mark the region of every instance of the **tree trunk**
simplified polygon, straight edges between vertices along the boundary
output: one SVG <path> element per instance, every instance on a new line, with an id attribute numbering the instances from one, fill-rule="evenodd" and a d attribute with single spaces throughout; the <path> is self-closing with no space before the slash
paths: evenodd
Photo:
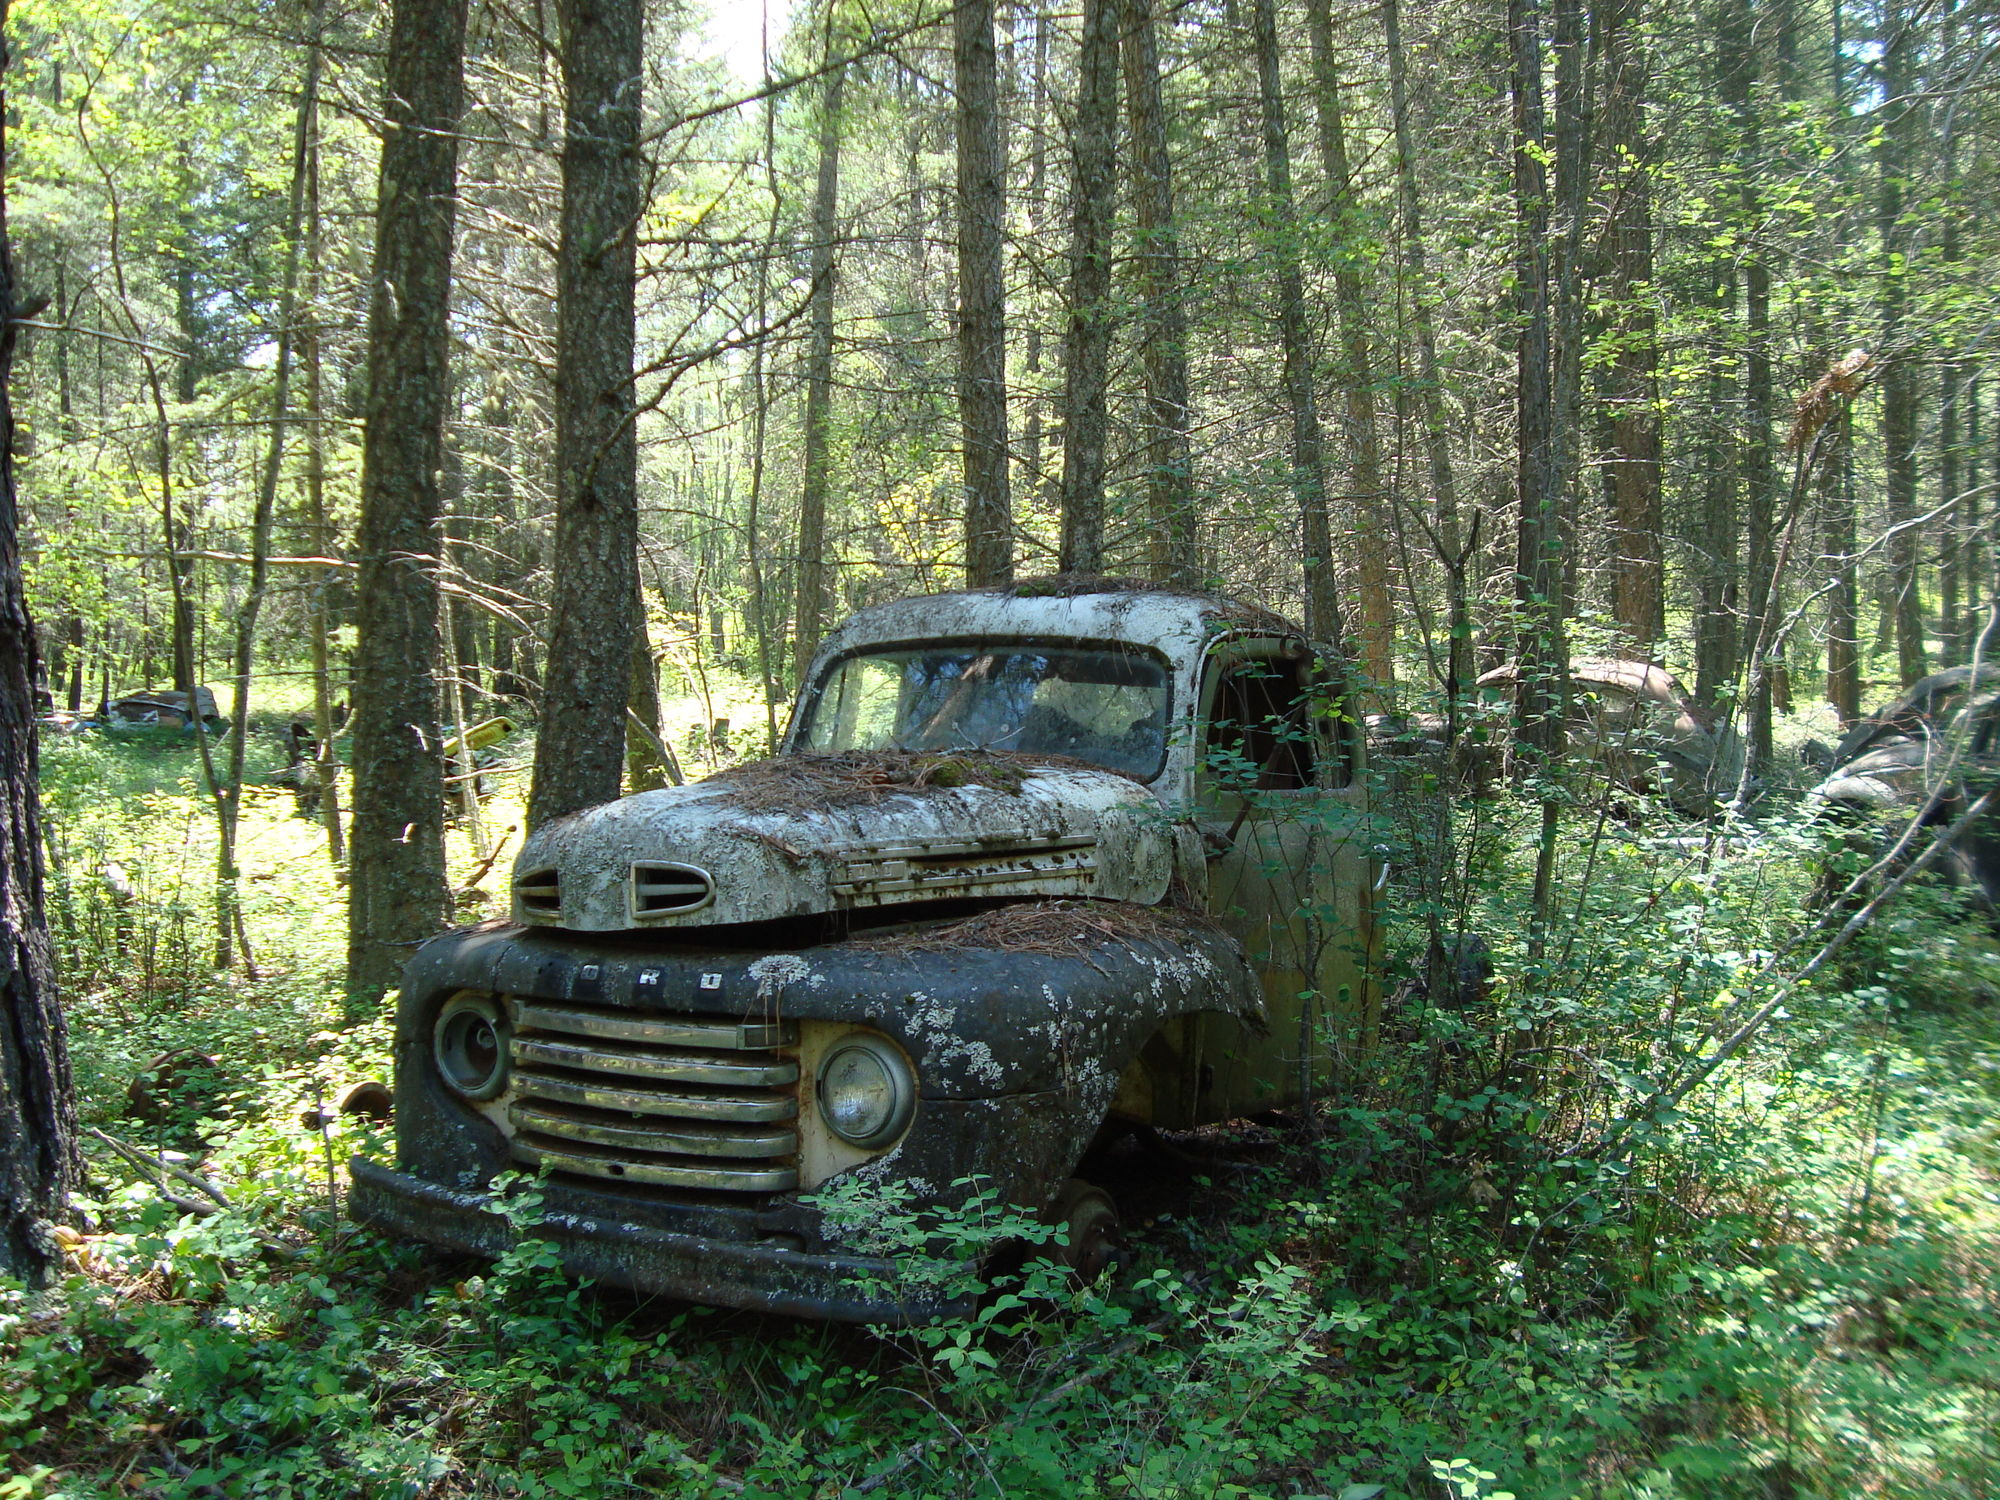
<path id="1" fill-rule="evenodd" d="M 1982 444 L 1981 383 L 1969 376 L 1965 391 L 1966 429 L 1962 543 L 1958 553 L 1963 575 L 1964 614 L 1957 631 L 1966 657 L 1969 661 L 1989 608 L 1990 578 L 1987 562 L 1992 548 L 1982 522 L 1982 495 L 1992 495 L 2000 485 L 2000 445 L 1994 445 L 1992 488 L 1979 483 L 1978 456 L 1987 450 Z"/>
<path id="2" fill-rule="evenodd" d="M 1836 710 L 1844 730 L 1860 717 L 1859 590 L 1856 511 L 1853 468 L 1852 406 L 1841 410 L 1835 448 L 1822 471 L 1824 552 L 1832 570 L 1833 586 L 1827 594 L 1827 698 Z"/>
<path id="3" fill-rule="evenodd" d="M 1967 452 L 1961 448 L 1961 398 L 1971 379 L 1971 366 L 1959 356 L 1959 341 L 1954 329 L 1944 333 L 1947 350 L 1940 369 L 1938 462 L 1941 533 L 1938 553 L 1940 666 L 1960 665 L 1971 648 L 1971 637 L 1961 639 L 1960 560 L 1965 532 L 1961 472 Z M 1940 145 L 1939 175 L 1942 191 L 1940 255 L 1946 277 L 1954 284 L 1962 274 L 1959 217 L 1963 187 L 1958 171 L 1956 130 L 1945 130 Z M 1943 16 L 1941 51 L 1948 56 L 1955 50 L 1957 39 L 1956 6 L 1948 3 Z"/>
<path id="4" fill-rule="evenodd" d="M 639 0 L 559 0 L 566 91 L 562 213 L 557 275 L 556 438 L 558 509 L 551 583 L 550 638 L 528 820 L 531 827 L 620 796 L 638 583 L 633 361 L 637 218 L 642 210 L 643 164 L 640 148 L 643 19 Z"/>
<path id="5" fill-rule="evenodd" d="M 333 569 L 318 569 L 310 586 L 309 635 L 316 747 L 315 771 L 320 797 L 319 810 L 327 835 L 329 859 L 338 867 L 346 858 L 337 760 L 334 749 L 332 651 Z M 309 310 L 301 350 L 306 426 L 305 478 L 307 531 L 315 554 L 329 557 L 333 541 L 326 508 L 321 356 L 316 304 L 318 251 L 317 168 L 315 159 L 312 210 L 308 222 Z"/>
<path id="6" fill-rule="evenodd" d="M 242 920 L 238 911 L 236 845 L 250 726 L 249 721 L 257 627 L 269 580 L 269 553 L 290 412 L 290 386 L 296 330 L 303 226 L 321 63 L 320 40 L 325 0 L 315 0 L 293 133 L 293 167 L 286 217 L 285 259 L 278 308 L 278 328 L 268 444 L 253 513 L 248 582 L 235 620 L 233 729 L 226 778 L 214 789 L 218 815 L 216 967 L 231 967 L 233 937 Z M 191 719 L 200 734 L 198 707 L 190 701 Z M 246 946 L 244 961 L 253 962 Z"/>
<path id="7" fill-rule="evenodd" d="M 352 1006 L 359 1012 L 393 985 L 415 944 L 441 928 L 450 911 L 443 841 L 443 771 L 437 688 L 432 665 L 439 615 L 435 568 L 443 431 L 449 397 L 449 288 L 457 191 L 457 129 L 461 105 L 466 0 L 393 0 L 385 75 L 385 114 L 390 124 L 383 144 L 369 326 L 369 390 L 364 416 L 361 512 L 357 546 L 357 634 L 353 678 L 353 785 L 348 979 Z"/>
<path id="8" fill-rule="evenodd" d="M 1030 99 L 1027 132 L 1029 141 L 1028 176 L 1025 207 L 1026 233 L 1029 242 L 1040 243 L 1046 220 L 1048 67 L 1050 20 L 1035 7 L 1033 17 L 1034 40 L 1030 53 Z M 1044 393 L 1041 383 L 1043 331 L 1038 309 L 1031 303 L 1025 322 L 1023 342 L 1024 409 L 1020 470 L 1029 507 L 1032 511 L 1040 497 L 1058 492 L 1059 481 L 1050 481 L 1044 473 Z M 922 178 L 914 153 L 910 159 L 912 187 Z"/>
<path id="9" fill-rule="evenodd" d="M 1107 436 L 1106 389 L 1112 328 L 1110 239 L 1115 198 L 1114 158 L 1118 102 L 1118 0 L 1084 0 L 1072 147 L 1069 312 L 1064 351 L 1063 465 L 1059 570 L 1065 573 L 1102 573 L 1104 565 L 1104 487 Z"/>
<path id="10" fill-rule="evenodd" d="M 1693 469 L 1702 476 L 1700 505 L 1690 538 L 1695 599 L 1695 694 L 1704 704 L 1715 706 L 1736 679 L 1740 658 L 1741 515 L 1737 496 L 1742 446 L 1739 441 L 1740 414 L 1732 397 L 1728 330 L 1735 313 L 1738 265 L 1726 247 L 1711 261 L 1706 279 L 1712 289 L 1710 342 L 1704 407 L 1697 416 L 1702 425 Z M 1716 39 L 1710 67 L 1717 97 L 1732 107 L 1748 88 L 1747 40 L 1731 31 L 1738 13 L 1736 0 L 1719 0 L 1713 22 Z M 1726 162 L 1730 143 L 1716 138 L 1711 145 L 1711 161 L 1720 172 Z"/>
<path id="11" fill-rule="evenodd" d="M 1771 276 L 1763 245 L 1759 174 L 1762 156 L 1759 52 L 1750 0 L 1729 0 L 1717 43 L 1725 52 L 1723 103 L 1731 110 L 1737 130 L 1730 155 L 1738 165 L 1738 221 L 1745 238 L 1740 261 L 1744 292 L 1745 363 L 1741 442 L 1745 543 L 1742 640 L 1747 646 L 1763 636 L 1766 618 L 1774 607 L 1774 559 L 1777 489 L 1772 437 Z M 1772 700 L 1770 674 L 1747 662 L 1752 679 L 1763 685 L 1744 702 L 1749 763 L 1760 770 L 1769 766 L 1772 750 Z"/>
<path id="12" fill-rule="evenodd" d="M 636 727 L 627 736 L 627 791 L 631 793 L 661 789 L 674 780 L 662 750 L 664 746 L 659 689 L 659 663 L 650 646 L 642 588 L 635 593 L 635 626 L 632 638 L 631 697 L 627 708 Z"/>
<path id="13" fill-rule="evenodd" d="M 1003 257 L 1005 167 L 1002 147 L 994 34 L 994 0 L 957 0 L 953 11 L 956 108 L 959 399 L 963 444 L 965 553 L 968 584 L 976 587 L 1008 584 L 1013 578 L 1013 540 L 1008 468 Z"/>
<path id="14" fill-rule="evenodd" d="M 818 171 L 813 209 L 811 340 L 808 359 L 803 462 L 798 533 L 796 631 L 794 645 L 794 676 L 801 681 L 824 629 L 826 609 L 826 508 L 831 475 L 830 442 L 836 295 L 840 129 L 844 70 L 836 70 L 828 76 L 821 106 Z"/>
<path id="15" fill-rule="evenodd" d="M 1338 583 L 1333 562 L 1322 436 L 1317 409 L 1281 81 L 1274 0 L 1255 0 L 1252 22 L 1263 143 L 1269 232 L 1278 294 L 1284 389 L 1292 427 L 1292 483 L 1301 513 L 1306 627 L 1314 640 L 1341 641 Z"/>
<path id="16" fill-rule="evenodd" d="M 1378 692 L 1386 697 L 1394 686 L 1396 626 L 1390 583 L 1390 539 L 1393 534 L 1390 498 L 1384 479 L 1377 422 L 1375 380 L 1367 316 L 1367 289 L 1360 269 L 1371 241 L 1349 163 L 1340 82 L 1333 54 L 1330 0 L 1308 0 L 1307 15 L 1317 100 L 1318 140 L 1331 220 L 1337 234 L 1335 288 L 1342 357 L 1336 376 L 1344 392 L 1343 430 L 1351 487 L 1358 601 L 1356 643 L 1362 667 Z"/>
<path id="17" fill-rule="evenodd" d="M 201 674 L 197 658 L 196 567 L 194 559 L 192 485 L 179 486 L 179 506 L 166 517 L 165 539 L 172 582 L 172 610 L 170 620 L 171 667 L 174 690 L 186 694 L 191 707 Z M 184 208 L 178 217 L 179 251 L 175 268 L 176 318 L 181 345 L 176 362 L 176 396 L 182 407 L 190 406 L 197 397 L 199 379 L 192 213 Z M 192 172 L 185 149 L 180 156 L 181 175 L 192 199 Z M 192 89 L 184 85 L 181 97 L 191 105 Z M 172 461 L 170 436 L 162 439 L 169 444 L 167 463 Z"/>
<path id="18" fill-rule="evenodd" d="M 1880 381 L 1886 517 L 1893 530 L 1886 549 L 1900 684 L 1906 688 L 1926 674 L 1919 568 L 1920 538 L 1912 523 L 1917 511 L 1917 461 L 1916 374 L 1911 350 L 1904 346 L 1911 239 L 1903 220 L 1911 149 L 1919 123 L 1917 102 L 1909 95 L 1916 41 L 1914 24 L 1900 0 L 1890 0 L 1883 7 L 1880 63 L 1882 100 L 1879 106 L 1877 225 L 1882 261 Z"/>
<path id="19" fill-rule="evenodd" d="M 1516 735 L 1528 763 L 1548 772 L 1563 749 L 1564 662 L 1562 615 L 1564 584 L 1558 375 L 1553 344 L 1550 250 L 1549 143 L 1543 89 L 1543 41 L 1535 0 L 1510 0 L 1508 11 L 1513 132 L 1513 189 L 1515 204 L 1515 294 L 1517 334 L 1516 603 L 1521 622 L 1517 638 Z M 1528 951 L 1539 958 L 1550 922 L 1558 803 L 1544 794 L 1532 899 L 1534 922 Z M 1556 156 L 1560 182 L 1576 167 L 1563 158 L 1567 146 L 1560 128 Z"/>
<path id="20" fill-rule="evenodd" d="M 1447 577 L 1449 625 L 1446 678 L 1447 714 L 1455 732 L 1459 695 L 1476 677 L 1471 657 L 1470 605 L 1465 584 L 1470 547 L 1462 539 L 1432 310 L 1433 293 L 1416 176 L 1416 157 L 1407 86 L 1407 64 L 1401 35 L 1399 0 L 1383 0 L 1382 13 L 1389 75 L 1396 172 L 1401 269 L 1416 355 L 1423 441 L 1431 498 L 1435 507 L 1438 551 Z"/>
<path id="21" fill-rule="evenodd" d="M 1547 124 L 1542 82 L 1543 44 L 1534 0 L 1509 0 L 1514 135 L 1513 178 L 1516 223 L 1515 262 L 1517 412 L 1515 595 L 1522 621 L 1517 657 L 1520 673 L 1516 710 L 1517 732 L 1523 743 L 1548 755 L 1557 744 L 1559 688 L 1552 678 L 1561 594 L 1560 474 L 1556 446 L 1553 369 Z"/>
<path id="22" fill-rule="evenodd" d="M 1641 27 L 1642 0 L 1616 0 L 1601 14 L 1605 81 L 1605 158 L 1613 168 L 1609 217 L 1611 301 L 1615 323 L 1615 350 L 1608 376 L 1609 440 L 1605 463 L 1611 503 L 1612 612 L 1637 658 L 1650 660 L 1664 628 L 1661 481 L 1661 420 L 1658 402 L 1658 340 L 1653 284 L 1652 160 L 1645 115 L 1651 68 Z"/>
<path id="23" fill-rule="evenodd" d="M 1585 230 L 1592 173 L 1588 111 L 1590 88 L 1586 74 L 1587 43 L 1583 0 L 1553 0 L 1550 45 L 1556 89 L 1553 144 L 1555 226 L 1551 318 L 1551 430 L 1561 588 L 1551 640 L 1558 640 L 1576 606 L 1579 555 L 1576 507 L 1570 503 L 1582 465 L 1582 358 L 1584 350 L 1584 292 Z"/>
<path id="24" fill-rule="evenodd" d="M 764 710 L 767 753 L 775 753 L 778 739 L 777 709 L 778 687 L 774 636 L 779 633 L 770 608 L 770 593 L 763 565 L 764 546 L 761 514 L 766 474 L 769 398 L 766 376 L 766 340 L 758 339 L 752 346 L 749 383 L 752 402 L 748 487 L 745 515 L 746 560 L 750 583 L 753 638 Z M 763 113 L 762 163 L 771 202 L 765 229 L 766 243 L 776 244 L 782 205 L 775 162 L 775 98 L 766 98 Z M 758 256 L 754 286 L 756 327 L 769 325 L 770 256 Z"/>
<path id="25" fill-rule="evenodd" d="M 59 1266 L 59 1254 L 48 1228 L 81 1172 L 65 1025 L 55 984 L 44 903 L 44 873 L 33 687 L 38 664 L 36 634 L 25 603 L 13 465 L 14 429 L 10 381 L 17 334 L 14 274 L 6 222 L 5 182 L 0 179 L 0 1272 L 40 1287 Z M 0 48 L 5 48 L 7 4 L 0 0 Z M 4 89 L 0 89 L 0 133 L 9 121 Z M 4 134 L 0 134 L 0 161 L 8 160 Z"/>
<path id="26" fill-rule="evenodd" d="M 67 711 L 73 715 L 81 714 L 84 676 L 84 650 L 86 638 L 86 628 L 84 618 L 79 614 L 71 617 L 68 623 L 68 640 L 70 656 L 65 701 Z"/>
<path id="27" fill-rule="evenodd" d="M 1187 332 L 1170 160 L 1162 105 L 1153 0 L 1124 0 L 1123 56 L 1130 135 L 1129 171 L 1138 242 L 1136 252 L 1141 350 L 1145 386 L 1144 419 L 1147 483 L 1146 506 L 1149 569 L 1155 580 L 1190 588 L 1201 583 L 1197 517 L 1189 436 L 1190 418 L 1186 349 Z"/>

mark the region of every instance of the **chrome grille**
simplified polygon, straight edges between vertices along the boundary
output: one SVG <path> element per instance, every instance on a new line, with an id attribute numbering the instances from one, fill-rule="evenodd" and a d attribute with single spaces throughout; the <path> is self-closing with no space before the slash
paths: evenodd
<path id="1" fill-rule="evenodd" d="M 798 1183 L 796 1026 L 516 999 L 513 1009 L 513 1156 L 526 1164 L 633 1184 L 727 1192 L 765 1193 L 787 1191 Z"/>

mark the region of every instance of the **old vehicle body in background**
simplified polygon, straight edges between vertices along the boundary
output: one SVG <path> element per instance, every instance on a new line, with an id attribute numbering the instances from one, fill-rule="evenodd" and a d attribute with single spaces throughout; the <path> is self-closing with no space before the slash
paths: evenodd
<path id="1" fill-rule="evenodd" d="M 979 1186 L 1066 1224 L 1077 1261 L 1099 1257 L 1117 1225 L 1104 1194 L 1072 1180 L 1079 1159 L 1108 1116 L 1177 1128 L 1303 1103 L 1335 1081 L 1373 1027 L 1374 866 L 1357 725 L 1343 711 L 1332 661 L 1279 616 L 1228 600 L 1131 584 L 1050 582 L 900 601 L 860 612 L 828 638 L 812 664 L 779 756 L 690 786 L 640 794 L 554 822 L 531 835 L 515 866 L 513 919 L 433 939 L 408 966 L 398 1017 L 398 1168 L 356 1160 L 354 1209 L 367 1222 L 444 1245 L 491 1254 L 514 1232 L 488 1198 L 493 1178 L 511 1169 L 543 1173 L 541 1229 L 576 1274 L 721 1304 L 864 1320 L 919 1316 L 936 1308 L 897 1288 L 879 1249 L 842 1239 L 814 1198 L 833 1183 L 863 1184 L 926 1208 L 948 1209 Z"/>
<path id="2" fill-rule="evenodd" d="M 1884 708 L 1855 722 L 1830 754 L 1830 770 L 1811 795 L 1847 830 L 1855 853 L 1873 858 L 1913 815 L 1926 827 L 1945 828 L 1960 819 L 2000 773 L 2000 665 L 1954 667 L 1920 679 Z M 1944 878 L 1978 893 L 1990 912 L 2000 913 L 2000 827 L 1988 816 L 1960 833 L 1936 868 Z"/>

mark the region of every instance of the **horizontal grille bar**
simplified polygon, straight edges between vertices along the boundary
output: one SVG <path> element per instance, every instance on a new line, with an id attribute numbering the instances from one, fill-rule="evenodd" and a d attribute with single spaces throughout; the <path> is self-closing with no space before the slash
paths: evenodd
<path id="1" fill-rule="evenodd" d="M 516 1074 L 516 1091 L 523 1096 L 645 1116 L 757 1123 L 797 1118 L 797 1101 L 792 1095 L 777 1093 L 730 1093 L 650 1088 L 642 1083 L 617 1084 L 603 1083 L 572 1077 L 523 1071 Z"/>
<path id="2" fill-rule="evenodd" d="M 520 1001 L 514 1009 L 518 1029 L 668 1046 L 714 1048 L 736 1051 L 761 1050 L 797 1042 L 796 1022 L 776 1023 L 738 1022 L 627 1011 L 593 1010 Z"/>
<path id="3" fill-rule="evenodd" d="M 798 1167 L 790 1162 L 763 1164 L 755 1167 L 724 1165 L 696 1158 L 641 1158 L 617 1151 L 557 1141 L 530 1134 L 516 1138 L 513 1155 L 528 1164 L 612 1180 L 679 1188 L 766 1193 L 788 1191 L 798 1185 Z"/>
<path id="4" fill-rule="evenodd" d="M 749 1159 L 788 1156 L 795 1147 L 795 1132 L 785 1124 L 760 1127 L 697 1121 L 625 1121 L 607 1119 L 594 1111 L 548 1105 L 516 1103 L 509 1115 L 520 1129 L 566 1141 L 621 1148 L 628 1151 Z"/>
<path id="5" fill-rule="evenodd" d="M 797 1062 L 771 1055 L 768 1061 L 741 1060 L 711 1052 L 659 1049 L 607 1042 L 589 1044 L 535 1034 L 517 1034 L 514 1042 L 516 1063 L 532 1066 L 537 1064 L 598 1074 L 739 1087 L 775 1087 L 797 1082 Z"/>

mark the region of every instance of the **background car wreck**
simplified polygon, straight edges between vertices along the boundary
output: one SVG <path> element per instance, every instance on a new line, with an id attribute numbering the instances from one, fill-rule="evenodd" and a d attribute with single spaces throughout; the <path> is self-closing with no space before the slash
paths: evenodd
<path id="1" fill-rule="evenodd" d="M 2000 666 L 1956 667 L 1921 679 L 1882 711 L 1856 722 L 1832 753 L 1832 770 L 1811 794 L 1834 819 L 1854 830 L 1851 842 L 1858 852 L 1877 853 L 1882 847 L 1881 828 L 1892 821 L 1898 830 L 1913 815 L 1923 826 L 1944 829 L 1958 822 L 2000 772 Z M 1979 893 L 1989 910 L 2000 914 L 2000 827 L 1988 816 L 1958 834 L 1952 848 L 1938 861 L 1938 871 L 1947 879 Z"/>

